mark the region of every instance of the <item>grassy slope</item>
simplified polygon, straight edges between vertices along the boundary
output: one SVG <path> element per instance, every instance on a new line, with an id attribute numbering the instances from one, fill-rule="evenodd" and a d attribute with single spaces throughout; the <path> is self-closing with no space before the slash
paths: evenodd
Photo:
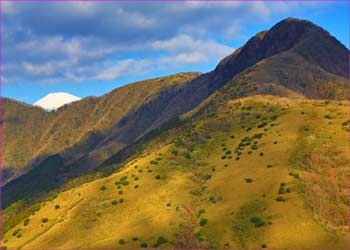
<path id="1" fill-rule="evenodd" d="M 38 157 L 58 153 L 77 144 L 83 144 L 90 137 L 92 133 L 96 134 L 95 138 L 99 138 L 109 131 L 115 124 L 128 114 L 134 111 L 157 96 L 162 91 L 172 87 L 178 88 L 199 74 L 195 73 L 180 73 L 174 75 L 142 81 L 124 86 L 98 98 L 86 98 L 82 100 L 60 108 L 56 113 L 46 112 L 39 108 L 26 105 L 11 100 L 5 99 L 3 103 L 4 107 L 3 146 L 3 163 L 4 169 L 18 169 L 26 167 L 32 160 Z M 124 146 L 122 142 L 120 146 Z"/>
<path id="2" fill-rule="evenodd" d="M 14 171 L 18 168 L 24 166 L 28 163 L 28 159 L 31 159 L 33 154 L 35 154 L 36 145 L 43 131 L 46 127 L 48 122 L 54 118 L 54 114 L 45 111 L 39 108 L 27 105 L 5 98 L 2 100 L 3 106 L 3 145 L 2 158 L 4 167 Z"/>
<path id="3" fill-rule="evenodd" d="M 4 238 L 7 247 L 38 249 L 49 248 L 102 247 L 120 248 L 128 246 L 139 246 L 143 243 L 153 246 L 159 237 L 163 237 L 169 242 L 157 245 L 163 247 L 177 245 L 211 247 L 232 247 L 258 248 L 265 244 L 270 248 L 317 249 L 328 248 L 345 249 L 347 240 L 340 227 L 348 224 L 342 211 L 346 202 L 341 194 L 350 191 L 343 182 L 349 179 L 345 174 L 342 180 L 327 177 L 317 166 L 324 166 L 329 171 L 342 169 L 344 174 L 350 172 L 343 160 L 349 160 L 344 152 L 349 152 L 348 136 L 349 124 L 343 124 L 349 114 L 349 106 L 335 102 L 330 104 L 302 99 L 291 99 L 265 96 L 244 98 L 221 105 L 215 113 L 202 115 L 172 133 L 167 144 L 163 136 L 149 143 L 145 152 L 111 176 L 94 181 L 62 193 L 55 200 L 42 205 L 41 209 L 30 217 L 30 222 L 26 227 L 21 223 L 7 233 Z M 320 174 L 323 180 L 339 186 L 341 190 L 329 189 L 314 190 L 309 175 Z M 258 133 L 264 133 L 263 137 L 250 140 L 251 145 L 240 147 L 240 159 L 236 160 L 235 150 L 243 138 L 252 136 Z M 323 149 L 324 140 L 337 152 L 322 160 L 313 155 Z M 291 192 L 282 194 L 284 202 L 276 202 L 281 183 L 285 183 L 285 189 L 289 188 Z M 257 228 L 250 220 L 254 217 L 260 218 L 265 224 Z M 128 176 L 128 185 L 115 185 L 123 176 Z M 324 163 L 335 157 L 341 160 L 331 167 Z M 331 199 L 312 199 L 317 192 Z M 306 166 L 304 159 L 310 156 L 315 162 Z M 344 220 L 335 220 L 328 216 L 331 212 Z M 13 236 L 13 232 L 21 227 L 21 237 Z M 288 174 L 291 170 L 299 173 L 299 179 Z M 256 127 L 263 122 L 264 116 L 268 124 L 260 128 Z M 257 141 L 257 150 L 249 149 Z M 41 218 L 48 218 L 48 223 L 42 223 Z M 227 159 L 220 159 L 225 154 Z M 111 204 L 116 199 L 117 205 Z M 60 209 L 54 208 L 59 203 Z M 125 199 L 121 204 L 119 198 Z M 139 237 L 134 242 L 133 237 Z"/>

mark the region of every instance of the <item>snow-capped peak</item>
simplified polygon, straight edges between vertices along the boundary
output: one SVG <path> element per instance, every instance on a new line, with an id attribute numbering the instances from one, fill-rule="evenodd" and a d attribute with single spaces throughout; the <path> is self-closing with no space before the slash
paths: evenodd
<path id="1" fill-rule="evenodd" d="M 47 110 L 55 110 L 64 105 L 72 102 L 80 100 L 81 98 L 78 97 L 64 92 L 58 92 L 54 93 L 51 93 L 40 99 L 32 105 L 37 106 L 39 106 Z"/>

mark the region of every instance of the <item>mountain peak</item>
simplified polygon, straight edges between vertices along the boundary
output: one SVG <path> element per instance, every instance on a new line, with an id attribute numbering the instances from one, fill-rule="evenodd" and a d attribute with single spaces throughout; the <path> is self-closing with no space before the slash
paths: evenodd
<path id="1" fill-rule="evenodd" d="M 78 97 L 68 93 L 62 92 L 56 92 L 54 93 L 50 93 L 33 104 L 34 106 L 38 106 L 50 111 L 53 110 L 55 110 L 64 105 L 72 102 L 80 100 L 81 98 Z"/>
<path id="2" fill-rule="evenodd" d="M 221 61 L 217 68 L 218 71 L 225 72 L 232 77 L 247 68 L 264 59 L 288 50 L 293 51 L 303 57 L 308 61 L 315 64 L 329 72 L 340 76 L 347 77 L 349 73 L 348 66 L 348 60 L 349 52 L 347 48 L 325 30 L 310 21 L 289 17 L 274 25 L 271 29 L 264 31 L 258 33 L 247 41 L 247 43 L 232 54 Z"/>

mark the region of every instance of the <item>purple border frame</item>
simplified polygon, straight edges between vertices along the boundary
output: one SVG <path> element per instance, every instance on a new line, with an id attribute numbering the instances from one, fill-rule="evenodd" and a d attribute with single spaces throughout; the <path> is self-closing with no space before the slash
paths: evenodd
<path id="1" fill-rule="evenodd" d="M 35 3 L 42 2 L 146 2 L 150 3 L 155 2 L 164 2 L 162 3 L 171 2 L 342 2 L 342 3 L 346 2 L 350 2 L 350 0 L 0 0 L 0 2 L 37 2 Z"/>
<path id="2" fill-rule="evenodd" d="M 2 117 L 3 113 L 2 100 L 2 2 L 28 2 L 26 3 L 35 2 L 83 2 L 117 2 L 121 3 L 125 2 L 136 3 L 141 2 L 145 3 L 160 2 L 164 3 L 175 2 L 343 2 L 341 3 L 348 2 L 348 14 L 350 15 L 350 4 L 350 0 L 0 0 L 0 250 L 2 249 L 3 242 L 2 241 L 3 237 L 2 236 L 2 186 L 3 174 L 2 167 L 3 169 L 2 160 L 2 130 L 3 122 Z M 91 248 L 85 250 L 111 250 L 113 249 L 92 248 Z M 194 250 L 205 249 L 203 248 L 182 248 L 188 250 L 192 249 Z M 348 15 L 348 26 L 350 29 L 350 17 Z M 350 74 L 348 77 L 348 81 L 349 87 L 350 85 Z M 136 249 L 131 247 L 129 248 L 122 248 L 125 249 L 131 249 L 129 250 Z M 350 71 L 350 57 L 349 59 L 349 73 Z M 349 118 L 350 116 L 350 105 L 349 107 Z M 350 143 L 350 132 L 348 140 Z M 349 243 L 348 248 L 350 250 L 350 241 Z M 321 250 L 319 249 L 308 249 L 311 250 Z M 350 30 L 348 36 L 350 40 Z M 350 47 L 350 43 L 349 41 L 348 50 Z M 349 88 L 349 97 L 350 95 L 350 87 Z M 45 249 L 48 250 L 56 250 L 54 249 Z M 169 248 L 172 249 L 179 249 L 177 248 Z M 69 250 L 76 250 L 74 249 L 66 249 Z M 348 216 L 350 216 L 350 210 L 349 212 Z M 349 156 L 350 154 L 350 148 L 349 150 Z"/>

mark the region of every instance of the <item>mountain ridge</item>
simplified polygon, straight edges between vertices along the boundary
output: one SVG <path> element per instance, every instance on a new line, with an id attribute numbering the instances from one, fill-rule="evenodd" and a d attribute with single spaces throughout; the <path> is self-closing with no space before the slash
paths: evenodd
<path id="1" fill-rule="evenodd" d="M 137 158 L 140 149 L 132 144 L 147 145 L 151 148 L 163 139 L 162 135 L 170 135 L 178 128 L 178 134 L 182 139 L 169 142 L 181 146 L 181 140 L 188 135 L 199 145 L 210 138 L 205 137 L 200 129 L 195 133 L 191 132 L 191 119 L 202 115 L 208 122 L 208 133 L 215 137 L 215 131 L 224 132 L 233 124 L 227 114 L 241 105 L 230 107 L 232 101 L 264 95 L 262 103 L 268 102 L 270 95 L 282 97 L 270 108 L 283 103 L 284 109 L 288 109 L 288 102 L 314 102 L 315 107 L 319 107 L 317 99 L 332 100 L 349 100 L 347 92 L 348 61 L 343 59 L 348 57 L 349 51 L 320 27 L 306 21 L 294 19 L 285 19 L 267 31 L 260 32 L 253 37 L 243 46 L 222 60 L 213 71 L 205 74 L 189 73 L 181 73 L 166 77 L 147 80 L 127 85 L 97 98 L 87 98 L 60 108 L 52 115 L 45 115 L 35 109 L 38 119 L 47 119 L 51 125 L 37 141 L 34 132 L 32 139 L 40 144 L 34 159 L 40 155 L 44 158 L 24 175 L 5 185 L 6 205 L 21 203 L 24 193 L 30 199 L 30 193 L 25 193 L 28 188 L 25 183 L 33 177 L 38 181 L 49 172 L 49 177 L 58 182 L 53 186 L 38 188 L 35 193 L 43 193 L 52 191 L 59 186 L 86 174 L 105 170 L 109 174 L 123 166 L 130 157 Z M 56 159 L 63 163 L 61 168 L 51 173 L 51 163 L 46 163 L 46 159 Z M 187 163 L 191 165 L 191 156 L 196 147 L 189 142 L 192 146 L 183 153 Z M 17 119 L 7 112 L 4 120 L 9 130 L 11 121 Z M 243 120 L 252 113 L 243 111 L 234 115 Z M 252 127 L 240 127 L 236 124 L 234 128 L 246 134 Z M 292 138 L 297 137 L 297 127 L 293 127 Z M 18 157 L 17 151 L 5 153 Z M 20 122 L 17 127 L 10 127 L 21 132 Z M 150 134 L 156 134 L 155 138 L 148 139 Z M 293 116 L 304 121 L 293 111 Z M 312 51 L 314 41 L 319 43 Z M 121 108 L 118 107 L 119 101 L 125 105 Z M 315 50 L 322 52 L 320 56 L 315 54 Z M 169 156 L 170 164 L 175 156 Z M 74 129 L 72 134 L 64 133 Z M 200 122 L 196 120 L 196 126 L 200 126 Z M 28 121 L 29 127 L 35 124 Z M 263 111 L 270 116 L 269 110 Z M 329 118 L 326 111 L 320 109 Z M 182 135 L 182 129 L 188 131 Z M 302 105 L 297 108 L 302 112 Z M 123 149 L 130 152 L 124 154 Z M 279 112 L 284 113 L 280 110 L 271 109 Z M 254 120 L 254 126 L 259 126 Z M 68 138 L 73 141 L 65 142 Z M 53 150 L 47 152 L 46 148 Z M 185 125 L 180 121 L 185 121 Z"/>

